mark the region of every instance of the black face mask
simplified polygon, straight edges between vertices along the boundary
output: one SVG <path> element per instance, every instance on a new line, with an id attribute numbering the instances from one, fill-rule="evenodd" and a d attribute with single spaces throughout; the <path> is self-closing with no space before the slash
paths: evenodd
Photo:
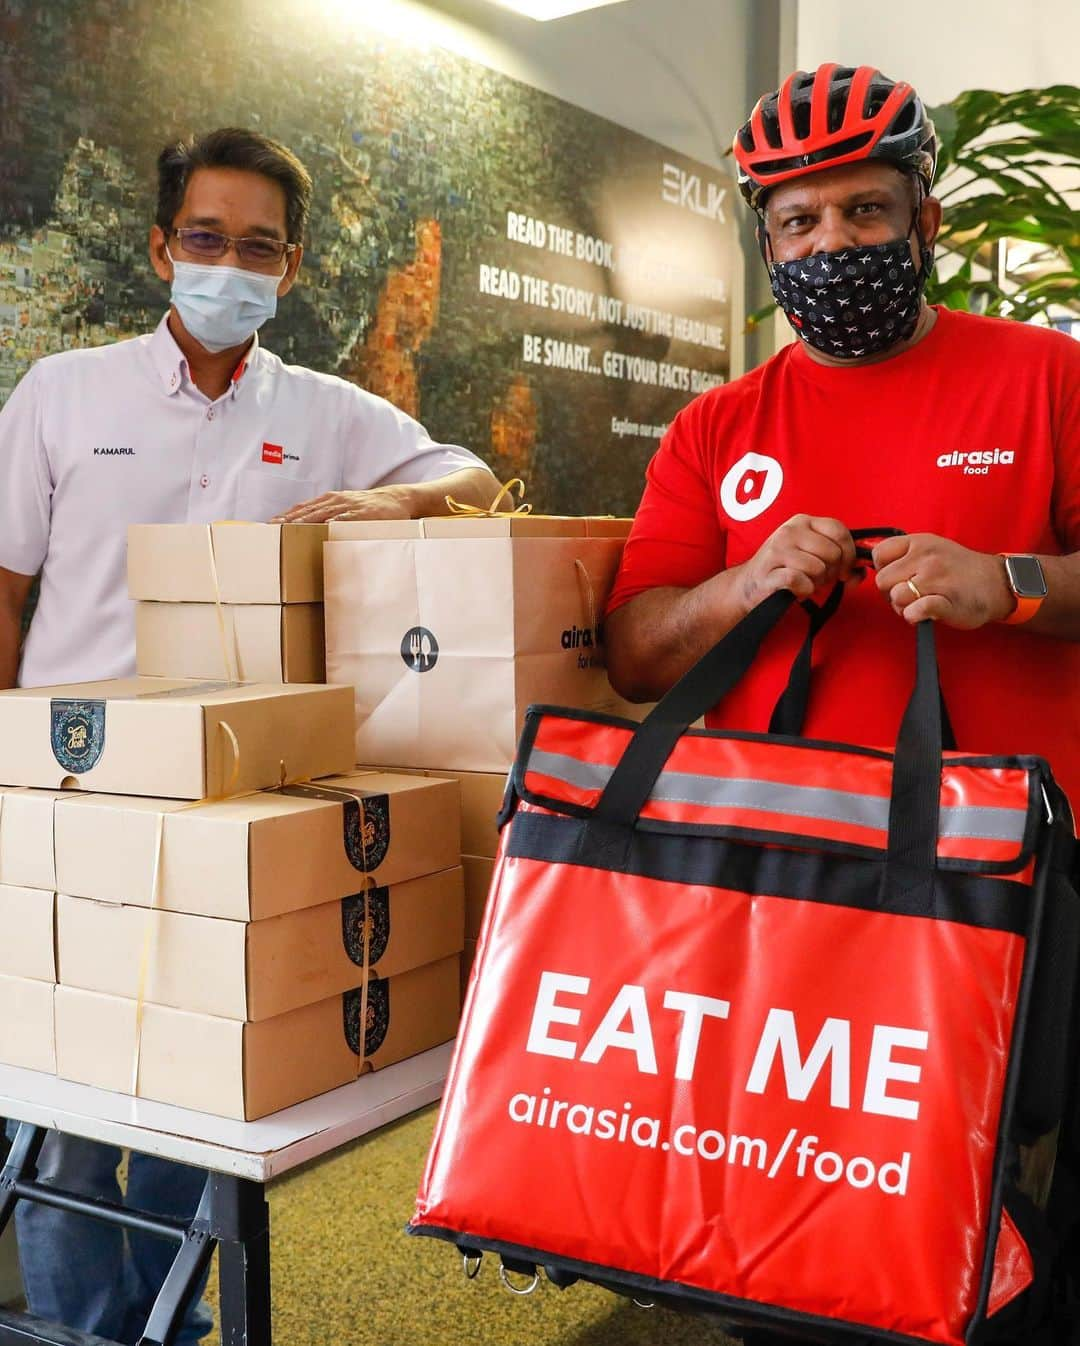
<path id="1" fill-rule="evenodd" d="M 774 298 L 801 340 L 821 352 L 840 359 L 855 359 L 877 354 L 912 335 L 918 319 L 922 295 L 933 260 L 932 249 L 925 244 L 917 227 L 917 213 L 912 223 L 919 243 L 921 265 L 916 269 L 907 237 L 882 244 L 819 253 L 790 262 L 767 261 Z M 767 239 L 762 225 L 763 252 Z"/>

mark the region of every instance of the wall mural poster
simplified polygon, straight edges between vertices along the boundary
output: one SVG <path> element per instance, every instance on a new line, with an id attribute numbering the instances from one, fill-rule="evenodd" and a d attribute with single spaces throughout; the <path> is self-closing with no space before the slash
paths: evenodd
<path id="1" fill-rule="evenodd" d="M 501 477 L 525 476 L 535 508 L 558 512 L 632 512 L 640 495 L 643 470 L 668 422 L 695 394 L 727 378 L 731 340 L 729 287 L 736 263 L 732 195 L 724 175 L 584 111 L 441 49 L 410 46 L 341 19 L 346 11 L 288 0 L 235 3 L 90 0 L 0 0 L 0 402 L 35 358 L 55 351 L 119 339 L 152 329 L 167 298 L 146 259 L 146 235 L 154 214 L 156 153 L 169 137 L 222 125 L 254 126 L 292 146 L 314 175 L 315 196 L 302 280 L 262 335 L 282 359 L 340 375 L 378 392 L 423 421 L 436 437 L 475 448 Z"/>

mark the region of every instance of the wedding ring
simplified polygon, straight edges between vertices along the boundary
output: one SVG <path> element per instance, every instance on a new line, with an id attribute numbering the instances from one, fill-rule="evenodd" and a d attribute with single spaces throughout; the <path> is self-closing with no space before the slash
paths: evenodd
<path id="1" fill-rule="evenodd" d="M 912 578 L 905 580 L 908 587 L 917 600 L 924 597 Z"/>

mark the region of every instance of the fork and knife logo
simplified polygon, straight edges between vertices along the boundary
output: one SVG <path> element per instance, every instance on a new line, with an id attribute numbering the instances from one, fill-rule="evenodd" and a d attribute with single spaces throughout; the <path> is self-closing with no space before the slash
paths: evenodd
<path id="1" fill-rule="evenodd" d="M 438 660 L 439 648 L 438 643 L 433 633 L 425 627 L 413 627 L 408 630 L 403 637 L 400 648 L 401 656 L 407 667 L 418 673 L 430 672 Z"/>

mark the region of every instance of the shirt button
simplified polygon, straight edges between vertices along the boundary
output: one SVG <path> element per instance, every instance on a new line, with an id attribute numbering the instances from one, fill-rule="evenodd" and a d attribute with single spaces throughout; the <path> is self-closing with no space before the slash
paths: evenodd
<path id="1" fill-rule="evenodd" d="M 210 408 L 207 413 L 207 418 L 210 422 L 214 419 L 215 413 L 213 408 Z"/>
<path id="2" fill-rule="evenodd" d="M 177 382 L 178 377 L 175 372 L 171 375 L 170 382 L 170 387 L 175 387 Z"/>
<path id="3" fill-rule="evenodd" d="M 210 483 L 210 479 L 207 475 L 203 475 L 200 479 L 200 486 L 204 488 L 208 487 Z"/>

